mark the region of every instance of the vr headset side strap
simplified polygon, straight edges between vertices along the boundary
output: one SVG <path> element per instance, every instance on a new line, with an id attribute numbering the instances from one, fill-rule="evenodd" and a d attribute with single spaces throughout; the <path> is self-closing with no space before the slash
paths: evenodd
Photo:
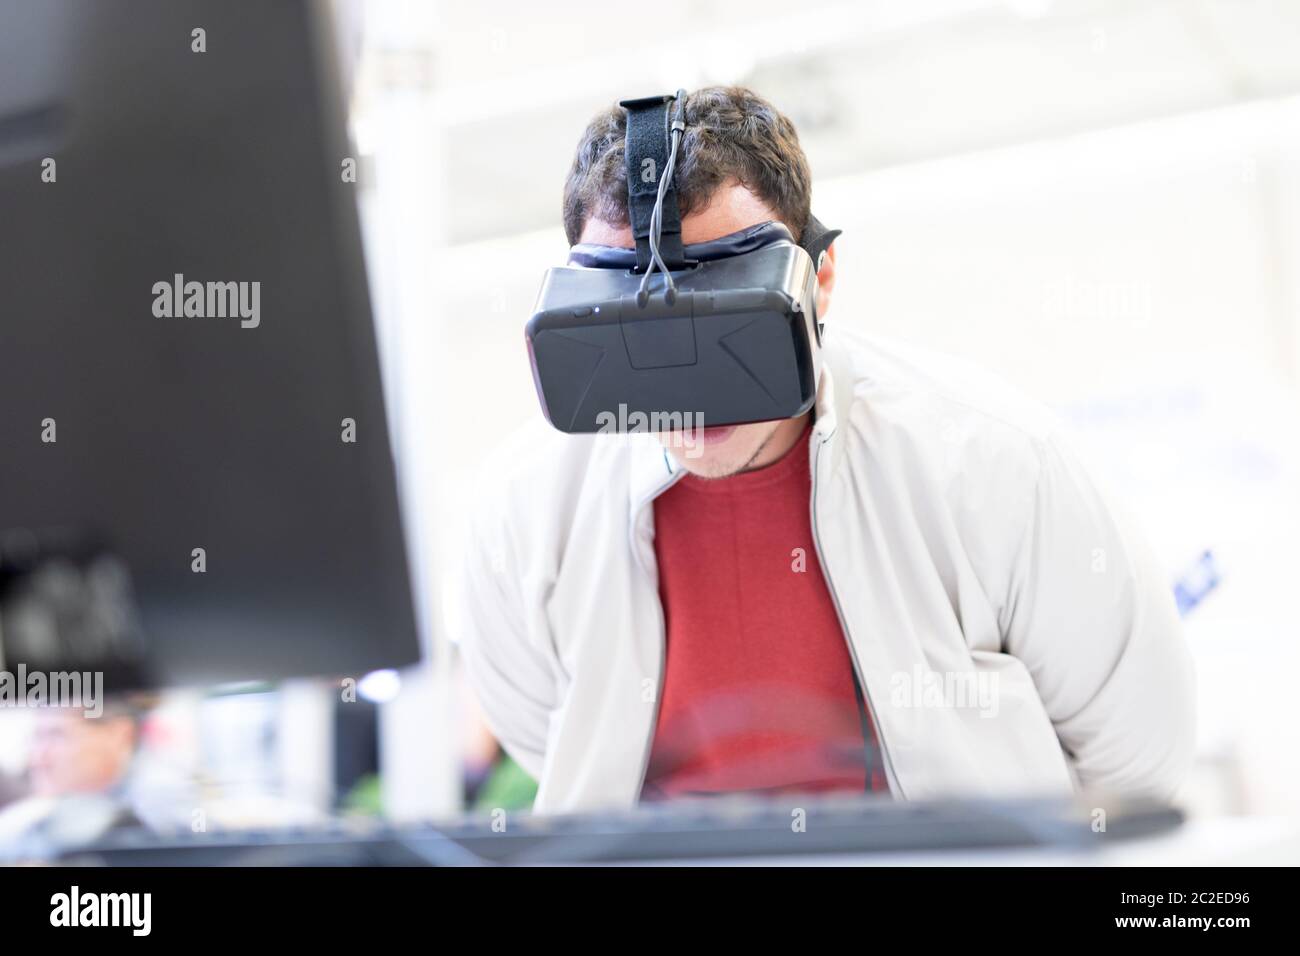
<path id="1" fill-rule="evenodd" d="M 620 105 L 627 111 L 625 147 L 629 219 L 636 245 L 637 272 L 645 272 L 652 259 L 649 239 L 651 216 L 655 206 L 661 176 L 668 163 L 670 140 L 670 107 L 676 98 L 669 94 L 620 101 Z M 670 270 L 679 269 L 685 264 L 681 235 L 681 222 L 674 183 L 670 182 L 664 198 L 659 246 L 660 255 Z"/>
<path id="2" fill-rule="evenodd" d="M 820 271 L 823 257 L 837 237 L 842 234 L 842 230 L 828 228 L 810 213 L 808 221 L 798 243 L 808 254 L 812 261 L 814 270 Z M 824 330 L 824 321 L 817 315 L 816 330 L 819 344 Z M 870 785 L 871 776 L 867 776 Z"/>
<path id="3" fill-rule="evenodd" d="M 813 262 L 814 269 L 820 270 L 822 254 L 826 252 L 837 237 L 842 234 L 842 230 L 826 228 L 815 216 L 810 215 L 802 235 L 799 239 L 799 245 L 807 251 Z"/>

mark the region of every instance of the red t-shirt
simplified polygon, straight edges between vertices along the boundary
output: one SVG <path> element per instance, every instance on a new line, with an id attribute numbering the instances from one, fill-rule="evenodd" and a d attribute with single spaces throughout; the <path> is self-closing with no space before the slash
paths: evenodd
<path id="1" fill-rule="evenodd" d="M 782 459 L 767 468 L 711 481 L 688 474 L 654 502 L 655 540 L 668 651 L 660 707 L 643 795 L 646 799 L 740 791 L 866 791 L 864 732 L 871 733 L 865 711 L 859 706 L 851 657 L 814 548 L 810 518 L 809 430 Z M 873 761 L 873 789 L 887 789 L 877 761 Z"/>

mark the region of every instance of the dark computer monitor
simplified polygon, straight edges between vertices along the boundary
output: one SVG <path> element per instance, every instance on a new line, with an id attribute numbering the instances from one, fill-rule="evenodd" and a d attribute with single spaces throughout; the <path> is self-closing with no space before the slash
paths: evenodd
<path id="1" fill-rule="evenodd" d="M 107 554 L 129 571 L 151 681 L 165 685 L 270 679 L 311 674 L 351 674 L 414 662 L 419 653 L 395 477 L 358 229 L 356 184 L 341 175 L 348 145 L 333 37 L 321 6 L 308 2 L 234 3 L 212 0 L 0 0 L 0 548 L 11 596 L 34 557 L 76 570 Z M 2 668 L 52 661 L 29 606 L 0 623 Z"/>

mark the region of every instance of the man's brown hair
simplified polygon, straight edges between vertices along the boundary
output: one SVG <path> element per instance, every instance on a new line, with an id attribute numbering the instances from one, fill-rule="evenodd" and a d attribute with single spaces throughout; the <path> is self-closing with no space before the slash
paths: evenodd
<path id="1" fill-rule="evenodd" d="M 763 97 L 743 87 L 707 87 L 687 95 L 685 107 L 686 129 L 680 144 L 674 180 L 681 217 L 706 207 L 716 190 L 729 179 L 737 180 L 767 204 L 798 240 L 810 216 L 811 179 L 806 159 L 791 121 Z M 618 226 L 628 225 L 625 153 L 626 111 L 617 105 L 598 114 L 589 124 L 580 141 L 564 188 L 563 209 L 564 226 L 569 243 L 576 244 L 589 217 Z"/>

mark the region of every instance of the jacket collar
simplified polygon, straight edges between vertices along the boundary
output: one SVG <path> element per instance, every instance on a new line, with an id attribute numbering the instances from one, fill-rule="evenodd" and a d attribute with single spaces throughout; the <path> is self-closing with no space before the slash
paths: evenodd
<path id="1" fill-rule="evenodd" d="M 814 444 L 819 444 L 831 438 L 837 429 L 839 419 L 837 395 L 835 388 L 835 377 L 823 351 L 823 362 L 819 376 L 817 395 L 815 402 L 815 419 L 813 425 Z"/>
<path id="2" fill-rule="evenodd" d="M 686 473 L 654 434 L 634 434 L 626 436 L 629 446 L 630 491 L 629 502 L 631 513 L 634 518 L 640 508 L 656 497 Z"/>

